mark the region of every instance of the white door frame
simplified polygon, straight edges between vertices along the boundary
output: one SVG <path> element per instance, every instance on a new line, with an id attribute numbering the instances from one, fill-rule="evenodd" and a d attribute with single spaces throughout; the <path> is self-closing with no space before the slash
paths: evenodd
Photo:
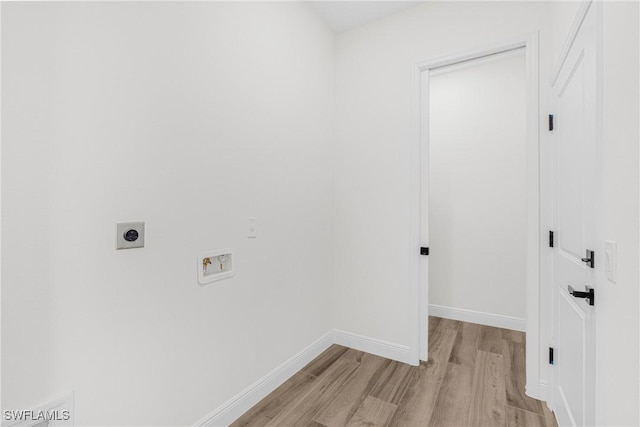
<path id="1" fill-rule="evenodd" d="M 414 140 L 412 144 L 412 205 L 411 234 L 413 238 L 411 252 L 416 255 L 412 257 L 411 274 L 411 360 L 418 365 L 420 360 L 427 360 L 428 350 L 428 257 L 419 255 L 419 247 L 428 245 L 429 240 L 428 225 L 428 186 L 429 124 L 429 75 L 432 70 L 520 48 L 525 48 L 527 89 L 526 104 L 527 206 L 526 315 L 526 391 L 529 396 L 546 400 L 540 387 L 539 362 L 539 301 L 540 249 L 539 120 L 539 86 L 538 32 L 496 43 L 487 47 L 429 60 L 415 64 L 413 80 L 413 117 Z"/>

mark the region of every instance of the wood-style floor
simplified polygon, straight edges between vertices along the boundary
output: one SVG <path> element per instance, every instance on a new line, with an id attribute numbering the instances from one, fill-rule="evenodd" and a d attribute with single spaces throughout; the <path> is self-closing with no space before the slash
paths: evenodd
<path id="1" fill-rule="evenodd" d="M 525 347 L 524 334 L 520 332 L 432 317 L 429 320 L 429 361 L 419 366 L 412 366 L 337 345 L 331 347 L 237 420 L 232 426 L 290 426 L 313 427 L 364 426 L 495 427 L 499 426 L 552 427 L 556 426 L 554 417 L 543 402 L 527 397 L 524 392 L 525 376 Z"/>

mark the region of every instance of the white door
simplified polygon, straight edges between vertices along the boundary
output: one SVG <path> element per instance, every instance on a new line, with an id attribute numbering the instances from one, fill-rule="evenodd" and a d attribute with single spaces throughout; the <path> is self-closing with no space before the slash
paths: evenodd
<path id="1" fill-rule="evenodd" d="M 555 196 L 554 205 L 553 294 L 555 322 L 553 338 L 555 353 L 553 371 L 553 406 L 560 426 L 588 426 L 594 424 L 595 388 L 594 380 L 595 354 L 595 317 L 598 304 L 598 293 L 594 289 L 594 299 L 586 298 L 587 288 L 595 288 L 595 270 L 602 262 L 602 254 L 596 252 L 593 258 L 589 251 L 596 250 L 595 231 L 595 195 L 597 190 L 596 145 L 596 101 L 595 12 L 591 6 L 553 86 L 556 104 L 552 142 L 554 153 L 553 183 Z"/>

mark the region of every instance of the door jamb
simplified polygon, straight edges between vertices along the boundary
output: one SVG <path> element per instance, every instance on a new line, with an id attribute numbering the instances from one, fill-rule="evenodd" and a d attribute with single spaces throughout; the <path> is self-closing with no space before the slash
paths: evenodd
<path id="1" fill-rule="evenodd" d="M 411 361 L 415 364 L 428 359 L 428 329 L 426 320 L 428 316 L 428 257 L 420 256 L 419 247 L 428 245 L 429 240 L 428 229 L 428 139 L 429 131 L 428 124 L 429 76 L 430 70 L 492 55 L 519 48 L 525 48 L 527 91 L 526 99 L 527 183 L 527 244 L 526 277 L 526 394 L 545 401 L 544 384 L 540 383 L 539 319 L 540 313 L 539 300 L 540 278 L 540 194 L 539 171 L 540 164 L 539 147 L 539 35 L 537 31 L 526 35 L 506 40 L 483 48 L 415 63 L 413 75 L 413 105 L 412 123 L 414 134 L 411 153 L 412 173 L 412 208 L 411 229 L 412 243 L 411 288 L 411 332 L 410 353 Z"/>

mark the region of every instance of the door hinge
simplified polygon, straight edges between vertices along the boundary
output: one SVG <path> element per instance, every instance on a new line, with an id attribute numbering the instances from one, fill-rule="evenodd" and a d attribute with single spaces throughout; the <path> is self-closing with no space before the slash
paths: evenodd
<path id="1" fill-rule="evenodd" d="M 549 347 L 549 363 L 550 365 L 554 365 L 554 349 L 551 347 Z"/>
<path id="2" fill-rule="evenodd" d="M 554 231 L 549 231 L 549 247 L 553 248 L 554 246 Z"/>
<path id="3" fill-rule="evenodd" d="M 423 255 L 428 256 L 429 254 L 429 247 L 421 247 L 420 250 L 420 255 Z"/>
<path id="4" fill-rule="evenodd" d="M 554 129 L 554 116 L 553 114 L 549 114 L 548 118 L 548 125 L 549 131 L 553 131 Z"/>

